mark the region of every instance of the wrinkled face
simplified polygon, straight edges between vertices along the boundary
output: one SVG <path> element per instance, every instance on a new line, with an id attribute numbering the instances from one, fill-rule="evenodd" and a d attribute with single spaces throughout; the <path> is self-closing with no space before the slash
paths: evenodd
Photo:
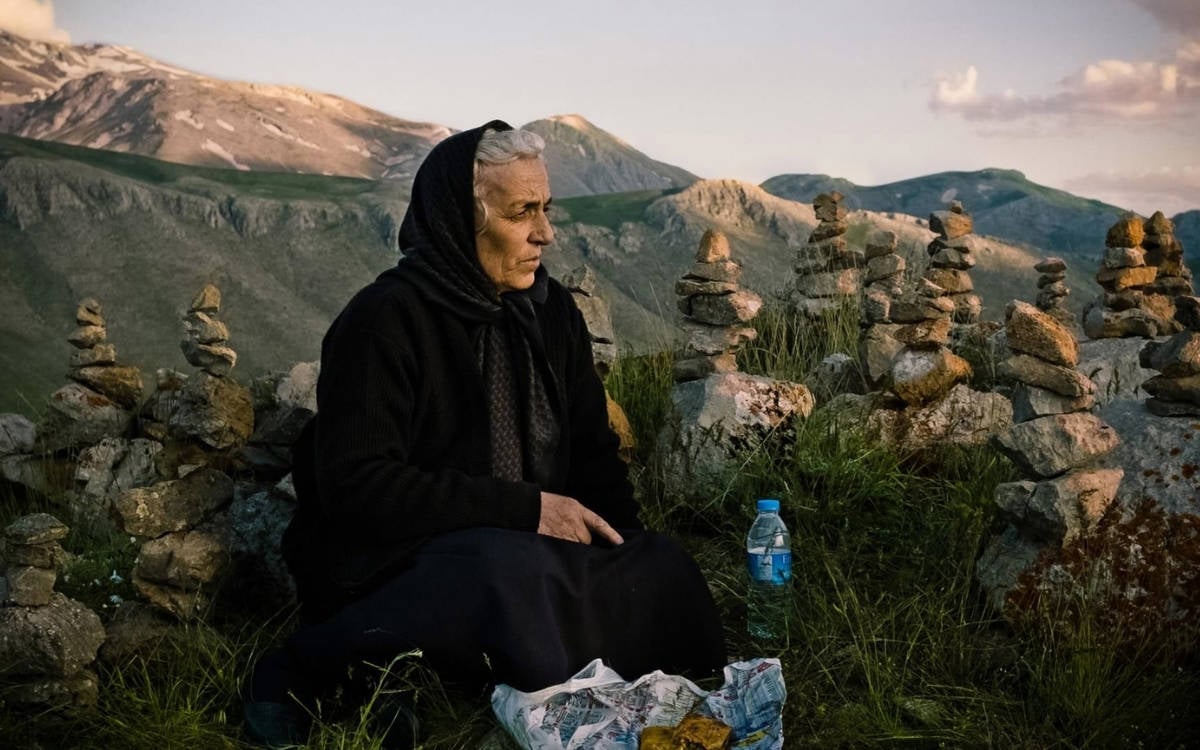
<path id="1" fill-rule="evenodd" d="M 541 262 L 542 249 L 553 241 L 554 233 L 547 215 L 551 200 L 547 171 L 542 158 L 522 158 L 504 165 L 488 165 L 481 168 L 478 178 L 482 200 L 487 205 L 487 220 L 484 229 L 476 235 L 476 248 L 479 261 L 485 273 L 501 293 L 528 289 L 534 283 L 534 275 Z"/>

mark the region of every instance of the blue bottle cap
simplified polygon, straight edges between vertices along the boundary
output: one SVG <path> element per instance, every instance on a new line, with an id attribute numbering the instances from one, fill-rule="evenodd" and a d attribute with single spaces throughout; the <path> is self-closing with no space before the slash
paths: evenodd
<path id="1" fill-rule="evenodd" d="M 777 499 L 758 499 L 756 503 L 758 513 L 759 512 L 778 512 L 780 509 L 780 501 Z"/>

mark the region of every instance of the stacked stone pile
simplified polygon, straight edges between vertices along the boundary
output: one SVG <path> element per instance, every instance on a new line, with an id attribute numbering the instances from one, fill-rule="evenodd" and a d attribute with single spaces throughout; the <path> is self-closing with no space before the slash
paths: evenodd
<path id="1" fill-rule="evenodd" d="M 973 371 L 968 363 L 948 348 L 952 326 L 951 317 L 957 306 L 943 288 L 926 279 L 921 279 L 916 290 L 908 293 L 895 302 L 891 308 L 891 323 L 886 332 L 903 347 L 896 355 L 891 364 L 888 379 L 890 390 L 909 406 L 920 406 L 936 400 L 948 393 L 955 385 L 969 379 Z"/>
<path id="2" fill-rule="evenodd" d="M 1140 362 L 1143 367 L 1159 371 L 1159 375 L 1151 378 L 1142 384 L 1142 388 L 1152 396 L 1145 401 L 1146 409 L 1158 416 L 1200 416 L 1200 332 L 1182 331 L 1164 342 L 1149 341 L 1140 352 Z"/>
<path id="3" fill-rule="evenodd" d="M 236 352 L 228 346 L 229 332 L 225 324 L 217 318 L 221 303 L 221 295 L 218 288 L 211 283 L 205 285 L 195 297 L 184 317 L 185 338 L 180 343 L 187 362 L 218 378 L 227 375 L 236 363 L 237 357 Z"/>
<path id="4" fill-rule="evenodd" d="M 141 549 L 131 577 L 135 587 L 153 605 L 182 619 L 190 618 L 201 611 L 210 598 L 213 587 L 228 562 L 231 544 L 228 516 L 221 512 L 234 499 L 234 481 L 222 472 L 208 467 L 191 469 L 182 479 L 168 480 L 123 491 L 115 500 L 115 509 L 122 531 L 141 540 Z"/>
<path id="5" fill-rule="evenodd" d="M 747 325 L 758 313 L 762 305 L 762 299 L 754 292 L 738 288 L 741 266 L 732 260 L 729 244 L 723 233 L 710 229 L 702 237 L 691 270 L 676 283 L 675 290 L 678 297 L 678 307 L 686 319 L 683 325 L 686 341 L 683 353 L 677 359 L 674 366 L 674 378 L 678 382 L 700 379 L 714 373 L 728 373 L 737 371 L 736 353 L 743 343 L 755 339 L 756 331 Z"/>
<path id="6" fill-rule="evenodd" d="M 40 513 L 20 517 L 4 530 L 5 577 L 0 580 L 0 676 L 5 681 L 4 700 L 6 706 L 64 707 L 94 705 L 97 699 L 97 677 L 89 668 L 106 634 L 97 615 L 80 603 L 54 591 L 58 571 L 67 555 L 59 544 L 69 529 L 51 515 Z"/>
<path id="7" fill-rule="evenodd" d="M 194 442 L 214 450 L 234 449 L 244 445 L 254 431 L 254 406 L 250 391 L 227 376 L 236 362 L 236 352 L 227 346 L 229 331 L 217 317 L 221 302 L 219 289 L 207 283 L 193 300 L 184 318 L 186 336 L 180 343 L 187 361 L 201 370 L 191 376 L 168 369 L 157 370 L 157 388 L 143 408 L 141 424 L 144 435 L 159 440 L 172 439 Z"/>
<path id="8" fill-rule="evenodd" d="M 1108 230 L 1103 264 L 1096 277 L 1104 292 L 1084 310 L 1083 328 L 1089 338 L 1151 337 L 1176 333 L 1183 327 L 1174 319 L 1174 307 L 1164 295 L 1154 291 L 1159 268 L 1146 262 L 1146 253 L 1142 245 L 1145 238 L 1145 229 L 1141 219 L 1132 214 L 1121 219 Z M 1156 242 L 1163 241 L 1161 232 L 1156 232 Z"/>
<path id="9" fill-rule="evenodd" d="M 1038 291 L 1036 299 L 1036 307 L 1069 328 L 1073 328 L 1076 324 L 1075 315 L 1066 307 L 1066 299 L 1072 292 L 1065 282 L 1067 265 L 1063 259 L 1056 257 L 1047 257 L 1036 264 L 1035 269 L 1040 274 L 1037 283 Z"/>
<path id="10" fill-rule="evenodd" d="M 861 251 L 850 249 L 844 236 L 848 228 L 846 208 L 841 205 L 843 195 L 836 191 L 818 195 L 813 202 L 815 216 L 818 221 L 808 240 L 808 244 L 797 252 L 796 306 L 801 314 L 818 318 L 825 310 L 837 309 L 846 299 L 856 298 L 861 292 L 865 257 Z"/>
<path id="11" fill-rule="evenodd" d="M 1006 337 L 1012 356 L 1000 365 L 1001 375 L 1013 381 L 1013 427 L 994 441 L 1031 479 L 998 485 L 994 499 L 1011 524 L 985 551 L 979 565 L 979 579 L 990 592 L 994 606 L 1003 610 L 1006 594 L 1047 545 L 1059 548 L 1091 530 L 1116 496 L 1124 472 L 1120 469 L 1096 468 L 1098 461 L 1119 446 L 1119 437 L 1109 425 L 1089 412 L 1095 401 L 1095 385 L 1076 369 L 1079 346 L 1073 334 L 1059 321 L 1028 303 L 1014 301 L 1006 308 Z"/>
<path id="12" fill-rule="evenodd" d="M 617 357 L 617 347 L 608 303 L 597 294 L 595 275 L 590 266 L 584 265 L 575 269 L 564 278 L 563 282 L 583 316 L 589 335 L 592 346 L 593 358 L 597 371 L 602 377 L 606 376 Z"/>
<path id="13" fill-rule="evenodd" d="M 105 437 L 121 435 L 125 432 L 142 397 L 143 386 L 140 370 L 136 367 L 118 364 L 115 347 L 107 341 L 107 330 L 100 303 L 91 297 L 80 301 L 76 311 L 76 328 L 67 338 L 73 349 L 69 362 L 68 376 L 73 382 L 56 391 L 50 398 L 48 411 L 38 430 L 41 450 L 50 451 L 89 444 Z"/>
<path id="14" fill-rule="evenodd" d="M 863 365 L 863 375 L 869 387 L 877 387 L 886 379 L 896 356 L 905 345 L 892 336 L 900 326 L 893 325 L 892 310 L 903 291 L 903 279 L 906 266 L 905 258 L 896 253 L 897 239 L 894 232 L 875 232 L 868 238 L 865 249 L 867 285 L 862 304 L 862 333 L 859 344 L 859 358 Z M 903 308 L 902 315 L 911 313 L 911 308 Z"/>
<path id="15" fill-rule="evenodd" d="M 930 265 L 924 277 L 942 289 L 954 305 L 953 320 L 958 323 L 970 324 L 978 321 L 982 310 L 980 297 L 974 293 L 969 271 L 976 263 L 972 251 L 977 242 L 973 234 L 973 220 L 959 201 L 954 201 L 948 210 L 933 212 L 929 218 L 929 228 L 939 235 L 929 244 Z"/>
<path id="16" fill-rule="evenodd" d="M 1146 287 L 1147 305 L 1161 317 L 1172 318 L 1185 330 L 1200 330 L 1200 297 L 1195 296 L 1191 271 L 1183 259 L 1184 248 L 1174 234 L 1174 224 L 1158 210 L 1144 223 L 1145 235 L 1142 244 L 1145 254 L 1146 264 L 1158 267 L 1156 279 Z"/>

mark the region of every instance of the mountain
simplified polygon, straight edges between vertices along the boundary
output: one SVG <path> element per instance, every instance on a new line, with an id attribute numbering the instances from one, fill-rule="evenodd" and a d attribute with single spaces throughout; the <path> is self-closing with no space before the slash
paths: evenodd
<path id="1" fill-rule="evenodd" d="M 189 369 L 179 349 L 182 310 L 204 282 L 215 282 L 223 292 L 222 317 L 240 359 L 234 372 L 239 381 L 318 356 L 321 336 L 350 296 L 397 260 L 396 231 L 409 196 L 402 182 L 204 168 L 170 163 L 143 157 L 0 135 L 0 303 L 6 313 L 0 321 L 0 411 L 36 412 L 47 395 L 64 382 L 75 306 L 80 298 L 96 297 L 104 307 L 110 338 L 123 362 L 141 365 L 149 381 L 158 367 Z M 745 265 L 743 284 L 769 298 L 792 279 L 795 253 L 815 224 L 811 206 L 773 196 L 757 186 L 732 180 L 703 180 L 684 188 L 574 197 L 556 201 L 556 241 L 544 257 L 551 274 L 560 277 L 585 261 L 595 269 L 622 346 L 640 351 L 667 346 L 675 331 L 674 283 L 691 264 L 699 238 L 711 226 L 728 234 L 735 258 Z M 1036 291 L 1032 252 L 988 239 L 973 277 L 989 317 L 998 318 L 1005 302 L 1015 296 L 1030 300 Z M 931 234 L 918 217 L 858 211 L 850 215 L 849 241 L 859 245 L 873 226 L 896 230 L 912 276 L 921 272 Z M 1072 299 L 1081 302 L 1095 293 L 1079 289 Z"/>
<path id="2" fill-rule="evenodd" d="M 949 201 L 960 200 L 973 216 L 977 232 L 1029 245 L 1049 255 L 1061 255 L 1078 260 L 1098 260 L 1103 252 L 1106 230 L 1125 212 L 1118 207 L 1033 183 L 1017 170 L 986 169 L 973 172 L 944 172 L 871 187 L 856 185 L 849 181 L 824 175 L 788 174 L 770 178 L 761 185 L 770 193 L 801 202 L 810 202 L 818 194 L 831 188 L 843 192 L 846 206 L 880 212 L 899 212 L 923 217 L 946 206 Z"/>
<path id="3" fill-rule="evenodd" d="M 698 177 L 678 167 L 654 160 L 615 136 L 598 127 L 579 115 L 571 114 L 554 116 L 529 123 L 522 127 L 542 135 L 546 142 L 545 156 L 553 194 L 557 198 L 584 195 L 678 188 L 685 187 L 697 181 Z"/>
<path id="4" fill-rule="evenodd" d="M 1185 255 L 1194 271 L 1196 277 L 1200 279 L 1200 210 L 1190 210 L 1176 215 L 1171 219 L 1175 226 L 1176 236 L 1183 244 Z"/>
<path id="5" fill-rule="evenodd" d="M 213 167 L 396 179 L 408 182 L 432 146 L 452 132 L 442 125 L 398 119 L 332 95 L 310 92 L 300 88 L 222 81 L 165 64 L 124 47 L 105 45 L 70 45 L 30 40 L 0 30 L 0 133 L 151 156 L 174 162 Z"/>
<path id="6" fill-rule="evenodd" d="M 205 282 L 215 282 L 224 294 L 220 318 L 229 325 L 239 379 L 318 356 L 321 334 L 352 293 L 396 261 L 395 232 L 409 195 L 398 182 L 215 169 L 177 165 L 136 156 L 0 135 L 0 303 L 5 311 L 0 328 L 0 410 L 37 411 L 45 397 L 64 381 L 76 303 L 84 297 L 95 297 L 103 304 L 109 335 L 122 361 L 142 366 L 149 383 L 160 366 L 191 370 L 179 350 L 182 311 Z"/>

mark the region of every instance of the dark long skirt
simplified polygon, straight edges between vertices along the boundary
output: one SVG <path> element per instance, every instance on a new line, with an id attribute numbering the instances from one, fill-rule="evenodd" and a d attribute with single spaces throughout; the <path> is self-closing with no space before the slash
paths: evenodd
<path id="1" fill-rule="evenodd" d="M 694 561 L 670 539 L 652 532 L 625 532 L 625 543 L 615 547 L 583 545 L 532 533 L 478 527 L 437 537 L 420 550 L 412 567 L 323 622 L 304 626 L 287 641 L 288 657 L 318 684 L 330 684 L 344 677 L 348 667 L 362 663 L 385 665 L 398 654 L 418 647 L 443 675 L 469 682 L 479 681 L 481 664 L 491 665 L 486 681 L 503 682 L 527 692 L 564 681 L 597 656 L 628 680 L 656 669 L 699 676 L 719 671 L 725 661 L 722 628 L 707 586 Z"/>

